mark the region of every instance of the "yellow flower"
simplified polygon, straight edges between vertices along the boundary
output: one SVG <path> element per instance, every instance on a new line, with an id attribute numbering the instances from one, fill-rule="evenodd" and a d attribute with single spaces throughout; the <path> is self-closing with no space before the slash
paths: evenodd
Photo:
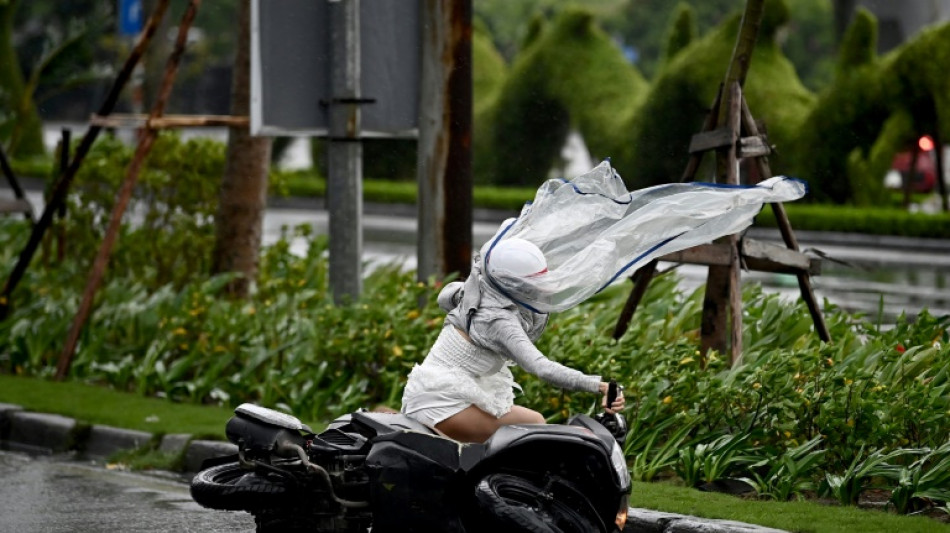
<path id="1" fill-rule="evenodd" d="M 684 358 L 679 362 L 679 365 L 685 365 L 690 363 L 694 361 L 693 357 L 688 356 Z"/>
<path id="2" fill-rule="evenodd" d="M 849 379 L 845 379 L 845 382 L 844 382 L 846 386 L 849 386 L 853 384 L 853 380 Z"/>
<path id="3" fill-rule="evenodd" d="M 668 404 L 672 403 L 673 399 L 671 396 L 667 396 L 663 398 L 662 403 L 664 404 Z"/>
<path id="4" fill-rule="evenodd" d="M 187 335 L 187 333 L 188 333 L 186 329 L 182 327 L 177 327 L 173 332 L 174 335 L 181 336 Z"/>
<path id="5" fill-rule="evenodd" d="M 392 347 L 392 352 L 395 357 L 402 357 L 404 352 L 402 348 L 400 346 L 396 345 Z"/>
<path id="6" fill-rule="evenodd" d="M 855 423 L 856 422 L 852 419 L 848 419 L 846 423 L 848 427 L 854 427 Z"/>
<path id="7" fill-rule="evenodd" d="M 752 387 L 754 388 L 752 389 L 759 389 L 761 388 L 761 384 L 757 382 L 758 383 L 754 383 Z"/>
<path id="8" fill-rule="evenodd" d="M 420 316 L 420 312 L 416 309 L 413 309 L 406 313 L 406 318 L 411 320 L 414 319 L 418 318 Z"/>

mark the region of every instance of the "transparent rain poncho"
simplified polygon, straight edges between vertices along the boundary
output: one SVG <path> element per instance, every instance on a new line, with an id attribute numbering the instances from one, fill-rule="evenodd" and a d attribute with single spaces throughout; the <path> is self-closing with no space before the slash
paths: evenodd
<path id="1" fill-rule="evenodd" d="M 794 201 L 805 195 L 807 188 L 803 181 L 778 176 L 752 186 L 699 183 L 677 183 L 654 186 L 630 192 L 607 160 L 588 172 L 572 180 L 549 180 L 540 187 L 533 202 L 526 204 L 517 218 L 507 220 L 481 250 L 482 266 L 490 265 L 493 246 L 504 239 L 522 238 L 538 246 L 546 258 L 548 271 L 543 275 L 528 277 L 508 276 L 501 272 L 490 277 L 488 267 L 480 269 L 490 285 L 506 297 L 534 312 L 547 313 L 566 310 L 584 301 L 622 277 L 660 256 L 710 242 L 720 237 L 741 232 L 750 225 L 765 203 Z"/>

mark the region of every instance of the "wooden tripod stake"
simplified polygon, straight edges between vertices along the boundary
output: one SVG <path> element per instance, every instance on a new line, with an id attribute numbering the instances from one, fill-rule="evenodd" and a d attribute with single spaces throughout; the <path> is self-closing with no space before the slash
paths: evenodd
<path id="1" fill-rule="evenodd" d="M 623 335 L 636 308 L 655 272 L 659 260 L 683 263 L 705 264 L 709 266 L 701 329 L 701 351 L 706 354 L 711 348 L 725 354 L 728 349 L 733 363 L 738 362 L 742 349 L 742 327 L 740 267 L 763 271 L 796 274 L 802 296 L 808 307 L 819 337 L 827 343 L 831 339 L 811 286 L 810 276 L 820 272 L 820 261 L 801 253 L 782 204 L 772 203 L 772 207 L 786 248 L 732 235 L 724 237 L 713 243 L 669 254 L 642 267 L 633 275 L 634 287 L 617 322 L 613 335 L 616 339 Z M 682 180 L 692 182 L 704 152 L 715 150 L 717 154 L 717 174 L 724 184 L 739 184 L 739 162 L 744 159 L 750 159 L 760 179 L 772 178 L 767 156 L 772 151 L 765 135 L 760 133 L 742 94 L 738 81 L 730 84 L 727 99 L 723 102 L 721 89 L 700 134 L 694 135 L 690 145 L 690 158 Z M 722 104 L 728 106 L 723 127 L 717 127 Z"/>

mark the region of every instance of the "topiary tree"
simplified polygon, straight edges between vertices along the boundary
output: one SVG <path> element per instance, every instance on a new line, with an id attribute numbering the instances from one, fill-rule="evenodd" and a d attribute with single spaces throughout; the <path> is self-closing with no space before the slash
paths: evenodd
<path id="1" fill-rule="evenodd" d="M 737 13 L 708 35 L 690 45 L 674 57 L 662 70 L 641 107 L 624 128 L 628 132 L 613 152 L 615 165 L 631 186 L 642 187 L 679 180 L 689 155 L 688 148 L 693 134 L 698 133 L 729 65 L 739 28 L 741 15 Z M 814 104 L 814 95 L 802 85 L 791 63 L 785 58 L 776 42 L 776 33 L 788 20 L 788 9 L 783 0 L 767 0 L 744 89 L 744 95 L 754 115 L 765 122 L 770 142 L 779 146 L 779 152 L 771 157 L 773 171 L 780 174 L 788 165 L 781 148 L 795 136 L 803 119 Z M 698 176 L 702 179 L 711 179 L 705 168 Z"/>
<path id="2" fill-rule="evenodd" d="M 883 179 L 896 152 L 904 149 L 920 135 L 929 134 L 945 139 L 950 131 L 950 84 L 944 66 L 950 58 L 950 24 L 930 28 L 881 59 L 875 54 L 877 25 L 875 17 L 865 9 L 859 9 L 843 40 L 833 85 L 820 98 L 804 123 L 794 146 L 796 166 L 801 176 L 809 181 L 813 198 L 838 203 L 870 204 L 883 201 Z"/>
<path id="3" fill-rule="evenodd" d="M 876 55 L 877 27 L 875 17 L 868 10 L 860 9 L 855 14 L 855 18 L 841 44 L 834 83 L 827 91 L 823 92 L 803 123 L 797 139 L 792 147 L 795 173 L 810 183 L 810 198 L 820 201 L 845 202 L 852 198 L 852 185 L 848 180 L 847 163 L 850 154 L 857 149 L 865 155 L 876 138 L 888 114 L 878 79 L 880 69 Z"/>
<path id="4" fill-rule="evenodd" d="M 508 185 L 535 185 L 545 178 L 558 159 L 559 151 L 568 132 L 572 129 L 579 131 L 595 157 L 608 157 L 617 143 L 618 129 L 634 111 L 646 90 L 647 84 L 636 68 L 629 63 L 608 35 L 597 26 L 591 13 L 578 8 L 568 8 L 545 28 L 536 25 L 529 34 L 530 42 L 516 59 L 490 117 L 490 156 L 494 162 L 488 181 Z"/>
<path id="5" fill-rule="evenodd" d="M 693 11 L 689 4 L 682 2 L 677 5 L 676 10 L 673 15 L 673 22 L 668 31 L 665 45 L 662 56 L 661 67 L 669 63 L 671 59 L 695 40 L 697 32 L 696 23 Z"/>
<path id="6" fill-rule="evenodd" d="M 491 149 L 491 134 L 492 118 L 500 91 L 508 74 L 508 65 L 500 53 L 495 47 L 488 29 L 481 20 L 477 19 L 473 24 L 472 46 L 473 76 L 473 181 L 479 184 L 489 183 L 495 162 Z"/>

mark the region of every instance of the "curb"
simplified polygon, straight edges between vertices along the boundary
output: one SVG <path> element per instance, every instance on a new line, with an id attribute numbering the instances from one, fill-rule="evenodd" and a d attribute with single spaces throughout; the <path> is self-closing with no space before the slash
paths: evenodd
<path id="1" fill-rule="evenodd" d="M 629 508 L 627 522 L 623 532 L 628 533 L 767 533 L 788 533 L 782 530 L 727 520 L 709 519 L 645 509 Z"/>
<path id="2" fill-rule="evenodd" d="M 59 415 L 30 412 L 17 405 L 0 403 L 0 449 L 47 455 L 61 453 L 75 453 L 78 458 L 103 461 L 116 453 L 152 445 L 163 453 L 178 454 L 183 458 L 183 474 L 196 474 L 204 460 L 237 453 L 237 446 L 229 442 L 192 439 L 192 435 L 182 434 L 164 435 L 159 442 L 155 442 L 156 436 L 147 432 L 100 425 L 84 425 L 71 418 Z"/>
<path id="3" fill-rule="evenodd" d="M 118 452 L 153 444 L 160 452 L 181 454 L 184 474 L 193 474 L 199 471 L 204 460 L 237 453 L 237 446 L 229 442 L 193 439 L 189 434 L 165 434 L 158 443 L 154 442 L 155 436 L 147 432 L 99 425 L 84 425 L 71 418 L 59 415 L 30 412 L 17 405 L 0 403 L 0 449 L 37 454 L 76 453 L 78 458 L 102 461 Z M 630 507 L 628 511 L 628 519 L 623 533 L 786 533 L 781 530 L 726 520 L 708 519 Z"/>

